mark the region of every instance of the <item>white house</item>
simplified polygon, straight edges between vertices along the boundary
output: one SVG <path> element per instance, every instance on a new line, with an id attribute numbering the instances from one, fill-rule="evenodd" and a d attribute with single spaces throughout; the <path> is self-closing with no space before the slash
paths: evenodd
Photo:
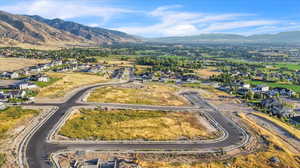
<path id="1" fill-rule="evenodd" d="M 258 85 L 257 87 L 253 89 L 255 92 L 265 92 L 269 91 L 269 87 L 264 85 Z"/>
<path id="2" fill-rule="evenodd" d="M 49 77 L 46 76 L 42 76 L 37 79 L 37 80 L 41 82 L 49 82 Z"/>
<path id="3" fill-rule="evenodd" d="M 7 108 L 5 104 L 1 102 L 0 103 L 0 110 L 5 110 Z"/>

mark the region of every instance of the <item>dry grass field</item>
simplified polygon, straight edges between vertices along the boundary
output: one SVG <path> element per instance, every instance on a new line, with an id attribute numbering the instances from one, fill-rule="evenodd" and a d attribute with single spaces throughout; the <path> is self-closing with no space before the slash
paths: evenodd
<path id="1" fill-rule="evenodd" d="M 276 124 L 277 125 L 278 125 L 286 130 L 291 134 L 296 137 L 300 139 L 300 130 L 293 127 L 281 121 L 280 120 L 263 113 L 257 112 L 254 114 L 257 115 L 266 119 Z"/>
<path id="2" fill-rule="evenodd" d="M 179 90 L 176 86 L 156 83 L 139 84 L 129 84 L 121 86 L 112 86 L 99 88 L 92 92 L 88 98 L 88 102 L 93 102 L 116 103 L 139 104 L 156 105 L 177 106 L 181 106 L 188 105 L 188 103 L 185 99 L 181 97 L 176 94 Z"/>
<path id="3" fill-rule="evenodd" d="M 210 162 L 197 162 L 191 161 L 193 157 L 188 157 L 191 159 L 186 159 L 185 161 L 181 161 L 180 158 L 176 158 L 175 156 L 171 158 L 163 158 L 163 156 L 158 159 L 153 160 L 141 158 L 138 158 L 138 162 L 142 168 L 152 168 L 156 167 L 165 168 L 299 168 L 300 162 L 300 155 L 289 150 L 290 149 L 285 142 L 281 139 L 275 134 L 258 125 L 250 119 L 244 115 L 240 115 L 249 125 L 252 128 L 259 134 L 264 136 L 268 142 L 267 148 L 265 150 L 245 155 L 235 157 L 232 159 L 224 161 Z M 279 163 L 274 163 L 269 160 L 273 157 L 277 157 L 280 161 Z"/>
<path id="4" fill-rule="evenodd" d="M 46 60 L 33 59 L 15 58 L 0 58 L 0 72 L 7 71 L 11 71 L 18 70 L 23 68 L 32 66 L 36 65 L 40 63 L 46 63 L 50 61 Z"/>
<path id="5" fill-rule="evenodd" d="M 76 112 L 64 125 L 59 132 L 59 135 L 62 135 L 66 137 L 78 139 L 103 140 L 150 140 L 159 141 L 185 139 L 206 139 L 215 137 L 215 132 L 208 132 L 206 128 L 202 125 L 200 123 L 196 114 L 189 113 L 171 112 L 150 111 L 134 110 L 109 110 L 111 111 L 100 110 L 82 109 Z"/>
<path id="6" fill-rule="evenodd" d="M 216 68 L 208 67 L 210 68 L 196 70 L 196 72 L 200 77 L 201 78 L 205 79 L 209 79 L 209 77 L 213 75 L 217 75 L 221 73 L 219 72 L 218 71 L 217 73 Z"/>
<path id="7" fill-rule="evenodd" d="M 39 93 L 37 97 L 39 98 L 43 98 L 43 97 L 55 99 L 55 98 L 62 97 L 69 92 L 75 89 L 83 86 L 86 85 L 94 84 L 107 81 L 108 80 L 106 77 L 102 76 L 89 74 L 81 73 L 75 73 L 72 72 L 68 73 L 48 73 L 46 74 L 53 78 L 58 78 L 59 80 L 48 86 L 40 89 Z"/>
<path id="8" fill-rule="evenodd" d="M 11 129 L 15 127 L 16 125 L 20 123 L 24 120 L 28 118 L 30 118 L 37 115 L 39 111 L 27 109 L 23 109 L 20 107 L 10 107 L 5 110 L 1 110 L 0 113 L 0 139 L 4 138 L 9 135 L 5 134 Z"/>

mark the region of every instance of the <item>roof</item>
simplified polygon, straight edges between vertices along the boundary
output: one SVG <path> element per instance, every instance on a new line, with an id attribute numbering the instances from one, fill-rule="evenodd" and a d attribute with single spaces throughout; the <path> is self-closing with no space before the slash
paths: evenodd
<path id="1" fill-rule="evenodd" d="M 12 85 L 14 85 L 21 82 L 20 80 L 0 80 L 0 87 L 8 87 Z"/>

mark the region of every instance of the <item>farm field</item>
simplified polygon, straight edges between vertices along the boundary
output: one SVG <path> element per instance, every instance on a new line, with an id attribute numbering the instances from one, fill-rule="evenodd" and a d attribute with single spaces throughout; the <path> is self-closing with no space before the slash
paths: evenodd
<path id="1" fill-rule="evenodd" d="M 60 97 L 62 97 L 67 93 L 73 90 L 82 86 L 87 85 L 94 84 L 107 81 L 108 80 L 107 78 L 103 76 L 95 75 L 80 73 L 75 73 L 72 72 L 68 73 L 46 73 L 52 78 L 57 79 L 55 82 L 48 86 L 44 87 L 40 89 L 37 98 L 45 98 L 43 97 L 54 99 Z"/>
<path id="2" fill-rule="evenodd" d="M 215 137 L 215 132 L 207 130 L 205 126 L 201 125 L 198 118 L 193 113 L 152 111 L 134 110 L 113 110 L 109 111 L 103 110 L 81 109 L 74 114 L 64 125 L 59 132 L 60 135 L 70 138 L 96 140 L 148 140 L 159 141 L 185 139 L 206 139 Z"/>
<path id="3" fill-rule="evenodd" d="M 42 63 L 46 63 L 50 61 L 46 60 L 32 59 L 16 58 L 0 58 L 0 72 L 7 71 L 12 71 L 17 70 L 28 67 L 36 65 Z"/>
<path id="4" fill-rule="evenodd" d="M 102 87 L 95 90 L 91 93 L 87 100 L 89 102 L 94 102 L 115 103 L 138 104 L 156 105 L 175 106 L 181 106 L 188 105 L 188 102 L 183 98 L 176 94 L 180 89 L 172 85 L 169 85 L 157 83 L 153 83 L 141 84 L 137 83 L 135 84 L 129 84 L 120 86 L 116 86 Z"/>
<path id="5" fill-rule="evenodd" d="M 290 63 L 277 63 L 279 64 L 275 64 L 274 67 L 280 69 L 280 68 L 284 68 L 290 70 L 300 70 L 300 64 Z"/>

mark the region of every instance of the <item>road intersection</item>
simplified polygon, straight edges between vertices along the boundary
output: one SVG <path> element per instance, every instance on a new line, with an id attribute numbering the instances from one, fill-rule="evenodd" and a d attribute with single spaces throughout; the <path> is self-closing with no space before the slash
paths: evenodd
<path id="1" fill-rule="evenodd" d="M 31 104 L 31 106 L 55 106 L 57 110 L 45 117 L 43 121 L 32 130 L 31 134 L 28 135 L 20 147 L 19 158 L 19 163 L 21 167 L 38 168 L 47 168 L 52 166 L 49 160 L 49 156 L 53 153 L 63 150 L 101 150 L 112 151 L 116 150 L 123 151 L 137 151 L 150 150 L 173 151 L 177 150 L 184 151 L 198 151 L 199 153 L 214 152 L 220 151 L 221 148 L 224 151 L 229 151 L 244 146 L 249 140 L 249 136 L 244 129 L 230 119 L 226 117 L 218 110 L 206 102 L 194 92 L 186 92 L 181 94 L 188 99 L 193 105 L 188 107 L 156 106 L 144 105 L 133 105 L 109 103 L 88 103 L 80 102 L 80 98 L 87 92 L 92 89 L 98 87 L 110 85 L 120 85 L 131 81 L 126 82 L 101 84 L 83 88 L 75 93 L 66 101 L 62 103 L 55 103 Z M 112 143 L 83 143 L 79 142 L 65 143 L 60 143 L 48 141 L 47 138 L 54 128 L 67 113 L 69 111 L 76 106 L 81 107 L 101 106 L 102 107 L 124 109 L 146 109 L 153 110 L 176 111 L 183 111 L 188 110 L 199 111 L 208 118 L 213 125 L 223 132 L 223 138 L 216 139 L 215 141 L 204 141 L 180 143 L 172 142 L 168 143 L 162 142 L 154 142 L 150 143 L 136 142 L 135 141 L 118 143 L 110 142 Z"/>

